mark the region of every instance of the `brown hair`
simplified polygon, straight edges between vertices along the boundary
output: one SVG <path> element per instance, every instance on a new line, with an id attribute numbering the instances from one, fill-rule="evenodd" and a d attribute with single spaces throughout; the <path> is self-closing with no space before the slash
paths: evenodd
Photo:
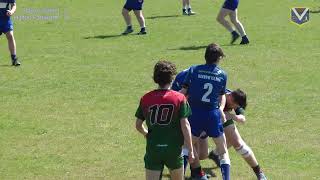
<path id="1" fill-rule="evenodd" d="M 224 57 L 225 57 L 225 56 L 221 48 L 218 44 L 212 43 L 208 45 L 206 49 L 205 55 L 205 59 L 207 64 L 212 64 L 218 62 L 218 60 Z"/>
<path id="2" fill-rule="evenodd" d="M 155 64 L 154 69 L 153 79 L 155 83 L 156 83 L 161 87 L 165 86 L 166 84 L 170 84 L 173 80 L 175 75 L 177 74 L 176 69 L 176 65 L 168 61 L 162 60 L 163 61 L 159 61 Z"/>
<path id="3" fill-rule="evenodd" d="M 246 108 L 247 104 L 247 97 L 246 93 L 239 89 L 236 90 L 231 92 L 231 94 L 234 100 L 238 105 L 244 109 Z"/>

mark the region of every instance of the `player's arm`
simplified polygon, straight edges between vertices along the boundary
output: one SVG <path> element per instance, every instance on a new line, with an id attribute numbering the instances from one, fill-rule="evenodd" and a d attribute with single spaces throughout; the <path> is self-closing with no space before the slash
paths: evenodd
<path id="1" fill-rule="evenodd" d="M 181 118 L 180 123 L 182 131 L 184 138 L 185 145 L 186 145 L 189 151 L 189 163 L 193 163 L 195 157 L 194 156 L 192 141 L 191 130 L 190 124 L 187 118 L 185 117 L 186 118 Z"/>
<path id="2" fill-rule="evenodd" d="M 136 119 L 137 117 L 135 125 L 137 131 L 143 135 L 145 137 L 147 136 L 148 132 L 148 130 L 144 127 L 143 122 L 145 119 L 145 117 L 143 113 L 141 100 L 140 99 L 140 103 L 135 114 Z"/>
<path id="3" fill-rule="evenodd" d="M 242 114 L 237 114 L 239 115 L 235 114 L 234 114 L 230 112 L 225 112 L 225 114 L 227 118 L 228 119 L 232 119 L 236 121 L 237 122 L 241 123 L 245 123 L 246 119 L 244 115 Z"/>
<path id="4" fill-rule="evenodd" d="M 245 114 L 245 110 L 243 108 L 239 107 L 235 109 L 235 113 L 236 113 L 234 116 L 234 120 L 240 123 L 245 123 L 246 119 L 245 115 L 243 114 Z"/>
<path id="5" fill-rule="evenodd" d="M 226 103 L 226 95 L 224 94 L 222 95 L 220 95 L 220 105 L 219 109 L 221 113 L 221 118 L 223 123 L 226 122 L 226 116 L 224 112 L 224 110 Z"/>
<path id="6" fill-rule="evenodd" d="M 193 71 L 193 67 L 190 67 L 182 84 L 182 88 L 179 92 L 185 95 L 187 95 L 189 86 L 191 82 L 191 78 Z"/>
<path id="7" fill-rule="evenodd" d="M 142 120 L 138 118 L 137 117 L 136 124 L 136 130 L 140 133 L 145 137 L 147 136 L 148 132 L 148 130 L 144 127 L 143 122 L 143 120 Z"/>
<path id="8" fill-rule="evenodd" d="M 16 3 L 11 3 L 11 10 L 7 10 L 7 16 L 11 16 L 15 13 L 16 9 L 17 8 Z"/>

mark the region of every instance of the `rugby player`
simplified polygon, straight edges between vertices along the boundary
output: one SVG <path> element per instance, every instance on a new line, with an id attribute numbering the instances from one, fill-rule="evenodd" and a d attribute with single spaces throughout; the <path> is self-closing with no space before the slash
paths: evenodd
<path id="1" fill-rule="evenodd" d="M 180 91 L 187 96 L 192 110 L 192 115 L 188 118 L 191 126 L 192 140 L 196 147 L 202 133 L 205 132 L 208 136 L 213 138 L 214 143 L 216 144 L 218 153 L 220 158 L 220 165 L 223 180 L 230 180 L 230 161 L 223 129 L 221 118 L 226 121 L 223 111 L 225 104 L 225 94 L 227 79 L 227 75 L 222 69 L 217 66 L 224 56 L 222 49 L 216 44 L 209 44 L 206 49 L 205 56 L 206 63 L 202 65 L 198 65 L 190 67 L 187 74 Z M 190 163 L 191 169 L 191 175 L 193 179 L 200 180 L 206 180 L 207 178 L 200 165 L 199 157 L 196 151 L 194 151 L 195 157 L 195 162 Z"/>
<path id="2" fill-rule="evenodd" d="M 238 19 L 238 8 L 239 0 L 225 0 L 225 1 L 216 19 L 222 25 L 230 32 L 232 36 L 231 43 L 232 44 L 240 37 L 241 34 L 242 40 L 240 44 L 249 44 L 249 40 L 247 36 L 244 28 L 242 24 Z M 229 15 L 231 23 L 235 26 L 235 28 L 225 19 L 227 15 L 228 17 Z M 236 27 L 237 31 L 235 29 Z"/>
<path id="3" fill-rule="evenodd" d="M 16 44 L 13 32 L 13 23 L 10 17 L 15 13 L 17 7 L 16 4 L 15 0 L 0 0 L 0 36 L 3 32 L 5 34 L 7 39 L 8 43 L 9 50 L 11 54 L 11 61 L 13 66 L 20 66 L 21 64 L 18 60 L 17 56 L 16 55 Z"/>
<path id="4" fill-rule="evenodd" d="M 194 160 L 194 156 L 191 135 L 190 125 L 187 118 L 191 115 L 191 109 L 184 95 L 176 91 L 170 90 L 170 86 L 176 72 L 176 68 L 175 65 L 167 61 L 159 61 L 154 68 L 154 74 L 153 76 L 154 82 L 158 84 L 158 89 L 151 91 L 143 96 L 140 101 L 140 103 L 135 115 L 137 117 L 136 124 L 136 129 L 147 139 L 146 152 L 144 159 L 145 163 L 146 175 L 146 180 L 156 180 L 160 179 L 164 165 L 170 170 L 171 179 L 176 180 L 184 180 L 183 169 L 183 159 L 181 154 L 183 142 L 188 148 L 189 152 L 189 160 L 192 164 Z M 148 128 L 147 129 L 142 125 L 145 120 Z"/>
<path id="5" fill-rule="evenodd" d="M 145 19 L 143 15 L 142 8 L 144 0 L 126 0 L 126 2 L 122 10 L 122 14 L 126 23 L 127 26 L 126 30 L 122 33 L 122 35 L 126 35 L 132 33 L 133 31 L 132 23 L 131 22 L 131 18 L 129 14 L 130 11 L 133 10 L 136 17 L 139 23 L 141 29 L 138 35 L 143 35 L 147 34 L 145 23 Z"/>
<path id="6" fill-rule="evenodd" d="M 195 15 L 196 13 L 192 11 L 190 3 L 190 0 L 182 0 L 183 9 L 182 10 L 182 14 L 185 15 L 190 15 L 188 16 L 192 15 Z"/>

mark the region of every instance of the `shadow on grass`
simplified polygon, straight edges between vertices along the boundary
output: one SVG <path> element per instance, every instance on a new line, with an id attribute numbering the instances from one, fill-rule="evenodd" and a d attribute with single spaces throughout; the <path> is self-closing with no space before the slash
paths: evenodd
<path id="1" fill-rule="evenodd" d="M 154 16 L 146 17 L 146 19 L 156 19 L 169 18 L 175 18 L 180 16 L 178 15 L 165 15 L 163 16 Z"/>
<path id="2" fill-rule="evenodd" d="M 212 177 L 211 178 L 217 177 L 217 176 L 213 171 L 213 169 L 216 169 L 214 168 L 202 168 L 205 173 L 206 173 L 208 178 Z M 162 177 L 167 178 L 165 179 L 170 179 L 170 174 L 163 174 Z M 190 177 L 185 177 L 185 180 L 192 180 L 192 178 Z"/>
<path id="3" fill-rule="evenodd" d="M 114 38 L 124 36 L 124 35 L 119 34 L 117 35 L 100 35 L 88 37 L 84 37 L 84 39 L 103 39 Z"/>
<path id="4" fill-rule="evenodd" d="M 313 14 L 320 13 L 320 9 L 316 9 L 318 10 L 310 10 L 310 13 L 315 13 Z"/>
<path id="5" fill-rule="evenodd" d="M 0 66 L 1 67 L 20 67 L 18 66 L 14 66 L 7 64 L 3 64 L 1 65 Z"/>
<path id="6" fill-rule="evenodd" d="M 169 50 L 177 50 L 190 51 L 194 51 L 202 49 L 204 49 L 208 46 L 206 45 L 197 46 L 193 45 L 194 46 L 183 46 L 178 48 L 168 49 Z M 234 46 L 238 46 L 241 44 L 224 44 L 219 46 L 222 46 L 220 47 Z"/>

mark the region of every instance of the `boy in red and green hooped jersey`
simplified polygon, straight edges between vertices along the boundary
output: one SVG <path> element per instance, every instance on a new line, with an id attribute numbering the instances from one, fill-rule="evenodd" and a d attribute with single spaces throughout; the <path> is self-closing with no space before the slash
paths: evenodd
<path id="1" fill-rule="evenodd" d="M 136 124 L 136 129 L 147 139 L 146 152 L 144 159 L 146 171 L 146 180 L 161 179 L 161 173 L 165 165 L 170 170 L 171 180 L 183 180 L 184 178 L 183 168 L 182 145 L 185 143 L 189 150 L 189 161 L 193 162 L 194 156 L 191 138 L 191 129 L 187 117 L 191 115 L 191 109 L 184 95 L 176 91 L 170 90 L 171 83 L 176 75 L 176 68 L 173 63 L 166 61 L 159 61 L 154 68 L 154 77 L 153 75 L 154 82 L 158 84 L 158 88 L 146 94 L 141 98 L 140 103 L 135 115 L 137 117 Z M 146 120 L 147 130 L 143 125 L 144 120 L 145 122 Z"/>

